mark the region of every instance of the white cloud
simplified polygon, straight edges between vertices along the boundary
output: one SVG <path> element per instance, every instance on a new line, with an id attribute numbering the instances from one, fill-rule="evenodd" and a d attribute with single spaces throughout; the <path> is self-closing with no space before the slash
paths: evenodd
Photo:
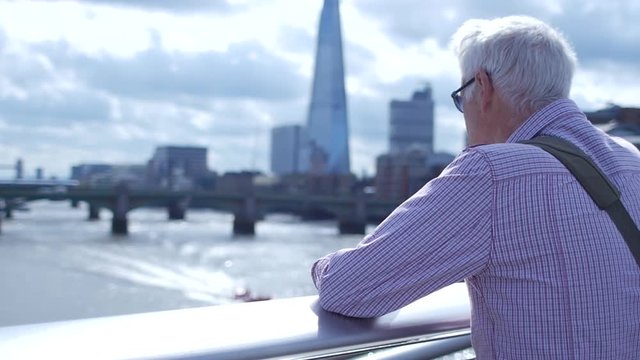
<path id="1" fill-rule="evenodd" d="M 587 110 L 596 110 L 604 107 L 610 103 L 614 103 L 623 106 L 639 107 L 640 98 L 640 69 L 635 65 L 623 63 L 599 62 L 588 68 L 580 69 L 576 74 L 572 90 L 571 97 L 575 99 L 580 106 Z"/>
<path id="2" fill-rule="evenodd" d="M 28 167 L 44 166 L 48 173 L 66 177 L 70 165 L 82 161 L 144 162 L 150 157 L 155 146 L 173 143 L 208 146 L 210 166 L 219 171 L 246 169 L 253 166 L 268 170 L 270 128 L 278 124 L 305 123 L 313 68 L 315 40 L 322 1 L 271 0 L 267 1 L 123 1 L 75 1 L 0 2 L 0 141 L 0 150 L 9 159 L 24 158 Z M 446 47 L 451 33 L 468 17 L 493 17 L 520 12 L 544 18 L 565 33 L 575 46 L 581 60 L 572 93 L 580 105 L 591 110 L 611 102 L 637 107 L 640 96 L 640 72 L 637 67 L 640 7 L 637 2 L 624 0 L 606 2 L 565 0 L 480 3 L 473 0 L 427 3 L 422 0 L 353 0 L 342 2 L 342 24 L 350 122 L 352 170 L 373 174 L 375 157 L 387 149 L 388 109 L 390 99 L 406 99 L 425 82 L 432 83 L 436 105 L 436 149 L 457 153 L 464 144 L 464 118 L 453 108 L 449 94 L 459 83 L 458 63 Z"/>

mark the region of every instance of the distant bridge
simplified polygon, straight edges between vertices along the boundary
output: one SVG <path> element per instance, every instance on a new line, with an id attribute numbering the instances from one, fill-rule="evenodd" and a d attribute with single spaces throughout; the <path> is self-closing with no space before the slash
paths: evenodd
<path id="1" fill-rule="evenodd" d="M 0 199 L 4 199 L 6 217 L 12 217 L 12 209 L 27 202 L 44 199 L 55 201 L 69 200 L 74 204 L 85 201 L 89 206 L 89 219 L 98 219 L 100 208 L 109 209 L 112 213 L 112 234 L 127 234 L 128 228 L 127 213 L 133 209 L 143 207 L 167 207 L 169 219 L 184 219 L 188 208 L 205 208 L 228 212 L 234 214 L 233 233 L 240 235 L 250 235 L 255 233 L 255 223 L 269 213 L 288 213 L 301 215 L 316 212 L 331 215 L 336 218 L 340 234 L 364 234 L 367 221 L 374 219 L 378 221 L 391 213 L 398 203 L 370 198 L 363 194 L 339 196 L 284 195 L 274 194 L 229 194 L 207 191 L 180 191 L 133 189 L 122 187 L 107 189 L 90 189 L 58 184 L 24 184 L 20 185 L 0 182 Z"/>

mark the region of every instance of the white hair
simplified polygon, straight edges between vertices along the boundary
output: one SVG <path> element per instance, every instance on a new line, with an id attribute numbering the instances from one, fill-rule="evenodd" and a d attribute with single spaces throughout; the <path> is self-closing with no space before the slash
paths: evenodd
<path id="1" fill-rule="evenodd" d="M 496 90 L 518 114 L 530 114 L 556 100 L 568 98 L 575 66 L 577 61 L 575 53 L 563 35 L 543 22 L 532 17 L 520 16 L 510 16 L 491 20 L 470 20 L 464 23 L 453 36 L 452 43 L 455 52 L 458 57 L 464 82 L 470 79 L 479 71 L 483 70 L 487 72 Z M 464 95 L 473 94 L 473 88 Z"/>

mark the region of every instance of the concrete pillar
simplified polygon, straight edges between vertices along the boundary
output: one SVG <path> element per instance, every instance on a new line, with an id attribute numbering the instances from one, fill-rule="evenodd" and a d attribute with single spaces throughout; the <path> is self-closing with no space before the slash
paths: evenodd
<path id="1" fill-rule="evenodd" d="M 184 197 L 183 199 L 174 200 L 169 204 L 168 208 L 168 220 L 185 220 L 186 211 L 188 207 L 189 199 Z"/>
<path id="2" fill-rule="evenodd" d="M 89 203 L 89 211 L 88 220 L 92 221 L 95 220 L 99 220 L 100 218 L 100 207 L 95 205 L 91 203 Z"/>
<path id="3" fill-rule="evenodd" d="M 128 233 L 128 220 L 126 216 L 122 217 L 115 216 L 115 213 L 114 216 L 112 220 L 112 234 L 115 235 L 127 235 Z"/>
<path id="4" fill-rule="evenodd" d="M 343 216 L 339 217 L 338 224 L 340 234 L 365 234 L 366 226 L 366 206 L 363 192 L 356 195 L 353 212 L 344 214 Z"/>
<path id="5" fill-rule="evenodd" d="M 121 185 L 116 187 L 115 202 L 112 211 L 113 211 L 112 226 L 112 234 L 117 235 L 124 235 L 128 234 L 128 222 L 127 215 L 129 208 L 129 204 L 128 191 L 127 186 Z"/>
<path id="6" fill-rule="evenodd" d="M 339 234 L 365 234 L 366 223 L 358 221 L 340 220 L 338 226 L 339 224 Z"/>
<path id="7" fill-rule="evenodd" d="M 237 213 L 234 218 L 233 227 L 233 235 L 255 235 L 255 220 L 241 216 L 240 217 Z"/>
<path id="8" fill-rule="evenodd" d="M 0 235 L 2 232 L 2 220 L 4 213 L 4 209 L 6 205 L 4 200 L 2 199 L 0 199 Z"/>
<path id="9" fill-rule="evenodd" d="M 256 206 L 256 201 L 254 196 L 250 196 L 244 199 L 243 207 L 238 213 L 234 214 L 233 231 L 233 235 L 255 235 L 255 223 L 257 215 Z"/>

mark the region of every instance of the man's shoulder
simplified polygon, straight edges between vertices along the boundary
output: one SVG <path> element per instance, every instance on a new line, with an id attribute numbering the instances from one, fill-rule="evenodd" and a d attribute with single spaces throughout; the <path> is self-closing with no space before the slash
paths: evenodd
<path id="1" fill-rule="evenodd" d="M 512 177 L 531 175 L 546 173 L 564 173 L 567 171 L 565 167 L 549 153 L 535 146 L 526 144 L 516 143 L 498 143 L 500 144 L 478 145 L 464 150 L 470 154 L 475 153 L 480 154 L 491 168 L 496 181 Z"/>

